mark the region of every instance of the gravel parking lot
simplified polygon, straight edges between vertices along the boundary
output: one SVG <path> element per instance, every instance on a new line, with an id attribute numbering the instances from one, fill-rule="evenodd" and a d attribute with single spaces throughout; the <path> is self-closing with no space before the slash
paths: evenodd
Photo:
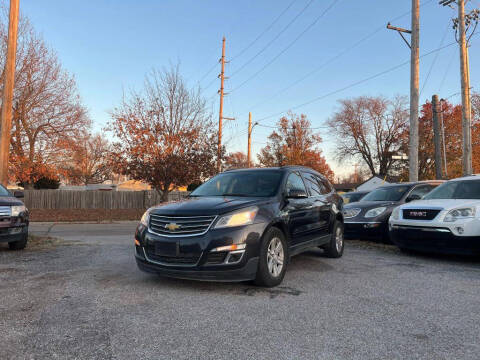
<path id="1" fill-rule="evenodd" d="M 0 245 L 0 359 L 43 359 L 47 358 L 110 359 L 396 359 L 478 359 L 480 351 L 480 260 L 472 259 L 401 254 L 395 247 L 349 240 L 342 259 L 327 259 L 317 250 L 293 258 L 282 286 L 272 289 L 262 289 L 246 283 L 234 284 L 197 282 L 162 278 L 137 271 L 133 255 L 133 234 L 136 223 L 113 224 L 32 224 L 32 233 L 65 239 L 48 247 L 17 252 L 9 251 L 5 243 Z"/>

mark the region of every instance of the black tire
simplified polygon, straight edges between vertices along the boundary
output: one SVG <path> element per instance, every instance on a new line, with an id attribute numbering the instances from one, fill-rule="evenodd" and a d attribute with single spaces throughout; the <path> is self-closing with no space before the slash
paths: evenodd
<path id="1" fill-rule="evenodd" d="M 340 221 L 335 221 L 331 237 L 330 242 L 322 247 L 325 251 L 325 255 L 330 258 L 339 258 L 343 255 L 344 247 L 344 224 Z M 341 235 L 341 242 L 337 245 L 337 235 Z M 340 234 L 337 233 L 340 232 Z"/>
<path id="2" fill-rule="evenodd" d="M 21 240 L 16 241 L 8 243 L 10 250 L 22 250 L 26 247 L 28 240 L 28 233 L 26 233 Z"/>
<path id="3" fill-rule="evenodd" d="M 261 245 L 258 268 L 255 280 L 255 285 L 266 287 L 273 287 L 279 285 L 283 280 L 286 271 L 288 260 L 288 248 L 285 236 L 282 231 L 272 226 L 265 234 Z M 274 244 L 274 241 L 278 243 L 275 239 L 279 240 L 283 248 L 283 264 L 280 271 L 276 276 L 269 270 L 268 259 L 268 252 L 269 246 Z M 271 265 L 275 267 L 279 265 Z"/>

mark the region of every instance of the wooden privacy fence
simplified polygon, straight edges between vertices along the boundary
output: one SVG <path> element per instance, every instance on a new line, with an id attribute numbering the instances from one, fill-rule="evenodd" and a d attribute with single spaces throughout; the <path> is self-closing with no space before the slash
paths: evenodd
<path id="1" fill-rule="evenodd" d="M 155 190 L 143 191 L 91 191 L 69 190 L 25 190 L 25 195 L 24 202 L 27 208 L 32 209 L 145 209 L 155 205 L 161 203 L 161 196 Z M 181 200 L 187 196 L 189 192 L 182 192 L 177 191 L 169 193 L 169 201 Z"/>

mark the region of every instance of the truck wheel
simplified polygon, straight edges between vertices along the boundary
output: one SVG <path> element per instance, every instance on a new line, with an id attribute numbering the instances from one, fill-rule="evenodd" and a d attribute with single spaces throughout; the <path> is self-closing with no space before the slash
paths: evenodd
<path id="1" fill-rule="evenodd" d="M 28 234 L 25 234 L 23 238 L 20 240 L 8 243 L 10 249 L 13 250 L 21 250 L 25 248 L 27 244 L 28 240 Z"/>
<path id="2" fill-rule="evenodd" d="M 282 281 L 285 274 L 288 257 L 288 249 L 284 234 L 278 228 L 272 227 L 267 232 L 264 237 L 261 247 L 258 267 L 255 282 L 256 285 L 267 287 L 273 287 L 279 285 Z"/>
<path id="3" fill-rule="evenodd" d="M 330 242 L 326 245 L 323 248 L 327 257 L 334 258 L 338 258 L 343 255 L 344 247 L 344 226 L 342 222 L 336 221 L 333 228 L 333 233 L 332 233 Z"/>

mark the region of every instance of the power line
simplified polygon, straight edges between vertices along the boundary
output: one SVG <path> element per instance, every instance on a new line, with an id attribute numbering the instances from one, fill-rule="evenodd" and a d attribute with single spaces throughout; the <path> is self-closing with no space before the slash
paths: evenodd
<path id="1" fill-rule="evenodd" d="M 266 33 L 271 29 L 286 12 L 291 8 L 294 3 L 298 1 L 299 0 L 293 0 L 275 19 L 272 23 L 265 28 L 250 44 L 234 56 L 231 59 L 231 61 L 239 57 L 244 53 L 251 47 Z"/>
<path id="2" fill-rule="evenodd" d="M 257 122 L 263 121 L 270 118 L 283 114 L 288 111 L 296 109 L 310 104 L 318 101 L 335 94 L 339 93 L 356 86 L 374 79 L 391 72 L 396 70 L 410 63 L 410 60 L 409 60 L 402 63 L 380 72 L 361 80 L 355 82 L 349 85 L 315 98 L 306 102 L 300 104 L 283 111 L 261 118 Z M 428 56 L 451 46 L 456 44 L 456 42 L 452 42 L 444 46 L 436 49 L 435 49 L 420 56 L 422 58 Z M 477 35 L 478 33 L 473 34 Z"/>
<path id="3" fill-rule="evenodd" d="M 333 0 L 331 4 L 309 25 L 291 42 L 271 60 L 251 76 L 244 81 L 238 86 L 234 88 L 231 92 L 236 91 L 248 82 L 253 79 L 264 70 L 269 66 L 291 47 L 309 30 L 322 18 L 330 11 L 336 3 L 341 0 Z"/>
<path id="4" fill-rule="evenodd" d="M 452 55 L 447 67 L 446 66 L 445 72 L 440 84 L 438 93 L 439 92 L 440 93 L 443 87 L 447 76 L 455 59 L 456 51 L 456 49 L 453 49 Z"/>
<path id="5" fill-rule="evenodd" d="M 310 0 L 306 5 L 288 24 L 269 42 L 258 52 L 240 67 L 231 74 L 231 78 L 233 76 L 242 70 L 261 54 L 274 42 L 300 17 L 315 0 Z"/>
<path id="6" fill-rule="evenodd" d="M 433 69 L 435 65 L 439 55 L 439 52 L 437 52 L 432 62 L 428 72 L 427 75 L 420 92 L 419 96 L 420 98 L 427 84 Z M 448 23 L 440 43 L 439 47 L 442 47 L 445 41 L 447 35 L 450 28 L 450 23 Z"/>
<path id="7" fill-rule="evenodd" d="M 370 33 L 342 51 L 325 62 L 318 67 L 308 73 L 284 88 L 280 90 L 270 97 L 263 101 L 258 103 L 248 109 L 253 109 L 275 98 L 279 95 L 285 92 L 296 85 L 302 82 L 319 71 L 335 61 L 339 58 L 346 54 L 360 45 L 381 31 L 385 30 L 385 25 L 383 24 Z M 411 13 L 411 11 L 408 11 L 392 19 L 388 22 L 394 22 L 399 19 L 403 18 Z M 428 0 L 421 4 L 421 8 L 422 7 L 436 0 Z"/>

